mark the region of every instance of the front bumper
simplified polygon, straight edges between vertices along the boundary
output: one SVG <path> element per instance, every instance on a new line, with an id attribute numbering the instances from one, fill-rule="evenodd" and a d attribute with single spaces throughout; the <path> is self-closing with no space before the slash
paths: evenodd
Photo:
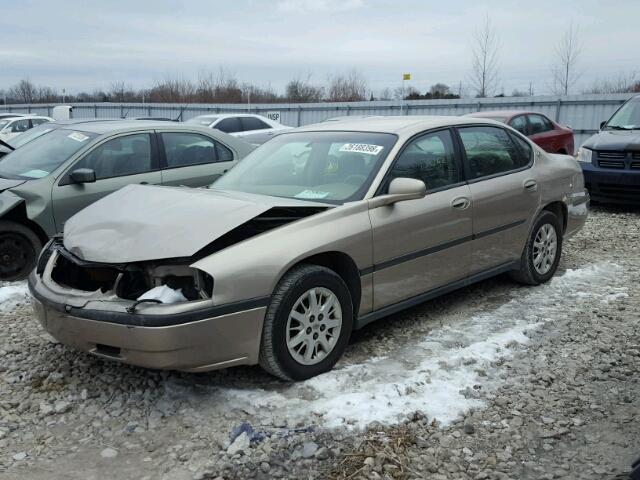
<path id="1" fill-rule="evenodd" d="M 229 306 L 214 306 L 188 311 L 183 304 L 146 306 L 140 309 L 140 313 L 130 314 L 126 312 L 127 301 L 88 300 L 81 307 L 71 293 L 67 299 L 59 291 L 60 286 L 48 285 L 34 271 L 29 278 L 29 284 L 35 316 L 46 331 L 63 344 L 108 359 L 148 368 L 193 371 L 207 371 L 236 365 L 257 363 L 264 316 L 268 299 L 256 299 Z"/>
<path id="2" fill-rule="evenodd" d="M 606 169 L 597 167 L 589 163 L 580 162 L 583 172 L 585 185 L 589 192 L 592 200 L 605 202 L 630 204 L 640 204 L 640 170 L 624 169 Z"/>

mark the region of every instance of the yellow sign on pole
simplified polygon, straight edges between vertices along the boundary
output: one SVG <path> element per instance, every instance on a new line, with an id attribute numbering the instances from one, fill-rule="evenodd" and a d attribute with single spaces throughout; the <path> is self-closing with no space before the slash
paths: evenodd
<path id="1" fill-rule="evenodd" d="M 403 80 L 411 80 L 411 74 L 409 73 L 404 73 L 403 76 Z"/>

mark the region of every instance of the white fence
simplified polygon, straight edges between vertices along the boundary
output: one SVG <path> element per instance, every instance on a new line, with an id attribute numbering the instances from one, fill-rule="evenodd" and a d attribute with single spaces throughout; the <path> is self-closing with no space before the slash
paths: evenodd
<path id="1" fill-rule="evenodd" d="M 332 117 L 348 115 L 460 115 L 481 110 L 499 110 L 506 109 L 529 110 L 541 112 L 558 122 L 574 129 L 576 147 L 597 131 L 600 123 L 605 120 L 625 101 L 634 94 L 594 94 L 588 95 L 514 97 L 473 99 L 394 101 L 373 101 L 338 103 L 266 104 L 160 104 L 80 103 L 74 104 L 73 117 L 78 119 L 87 118 L 115 118 L 164 117 L 183 121 L 198 115 L 218 113 L 278 113 L 282 124 L 298 126 L 319 122 Z M 14 112 L 50 115 L 54 105 L 34 104 L 0 106 L 0 112 Z"/>

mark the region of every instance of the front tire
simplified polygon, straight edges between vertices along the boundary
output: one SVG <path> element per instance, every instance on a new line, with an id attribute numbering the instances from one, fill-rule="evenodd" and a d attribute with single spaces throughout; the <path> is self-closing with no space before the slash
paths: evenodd
<path id="1" fill-rule="evenodd" d="M 552 278 L 558 266 L 561 255 L 563 235 L 562 225 L 556 214 L 545 210 L 536 218 L 522 255 L 519 270 L 511 273 L 512 278 L 521 283 L 532 285 L 538 285 L 547 281 Z"/>
<path id="2" fill-rule="evenodd" d="M 0 221 L 0 281 L 10 281 L 21 280 L 27 277 L 36 265 L 38 255 L 42 247 L 42 243 L 35 233 L 27 227 L 18 223 L 10 221 Z"/>
<path id="3" fill-rule="evenodd" d="M 350 293 L 342 278 L 330 269 L 315 265 L 301 265 L 288 272 L 279 283 L 274 291 L 264 321 L 259 360 L 261 367 L 269 373 L 286 381 L 297 381 L 307 379 L 330 370 L 341 356 L 346 348 L 353 326 L 353 306 Z"/>

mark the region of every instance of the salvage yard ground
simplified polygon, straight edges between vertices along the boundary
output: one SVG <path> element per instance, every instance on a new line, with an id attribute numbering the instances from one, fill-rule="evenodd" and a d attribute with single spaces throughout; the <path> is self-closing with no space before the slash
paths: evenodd
<path id="1" fill-rule="evenodd" d="M 258 368 L 239 368 L 204 374 L 158 372 L 102 361 L 52 342 L 31 317 L 24 283 L 0 285 L 0 479 L 79 479 L 352 478 L 509 479 L 613 479 L 640 453 L 640 288 L 640 211 L 595 206 L 585 228 L 565 245 L 559 271 L 550 283 L 534 288 L 517 285 L 504 277 L 486 281 L 382 320 L 354 334 L 351 345 L 334 371 L 299 384 L 287 385 L 266 375 Z"/>

